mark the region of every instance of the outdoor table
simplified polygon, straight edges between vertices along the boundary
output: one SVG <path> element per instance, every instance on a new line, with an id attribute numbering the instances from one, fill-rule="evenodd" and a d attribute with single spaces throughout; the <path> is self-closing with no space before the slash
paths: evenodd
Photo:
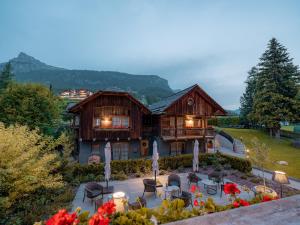
<path id="1" fill-rule="evenodd" d="M 212 195 L 217 194 L 218 185 L 217 183 L 213 181 L 208 179 L 205 179 L 201 181 L 204 185 L 205 190 L 206 188 L 207 194 L 208 194 Z"/>
<path id="2" fill-rule="evenodd" d="M 179 196 L 179 190 L 180 190 L 178 186 L 165 186 L 167 187 L 163 187 L 165 188 L 163 189 L 165 193 L 165 199 L 167 199 L 167 195 L 169 197 L 171 197 L 171 194 L 175 192 L 177 192 Z"/>

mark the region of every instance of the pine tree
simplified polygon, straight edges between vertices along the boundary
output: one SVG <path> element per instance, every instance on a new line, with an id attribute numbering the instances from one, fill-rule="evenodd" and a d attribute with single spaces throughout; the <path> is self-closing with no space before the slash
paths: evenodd
<path id="1" fill-rule="evenodd" d="M 267 50 L 263 54 L 258 65 L 258 72 L 256 84 L 256 90 L 253 103 L 253 108 L 251 116 L 257 123 L 264 126 L 270 130 L 270 135 L 275 134 L 276 138 L 280 136 L 280 121 L 287 121 L 291 122 L 299 119 L 300 115 L 300 101 L 296 98 L 298 91 L 298 83 L 300 79 L 300 74 L 297 66 L 294 65 L 286 48 L 282 45 L 273 37 L 268 44 Z"/>
<path id="2" fill-rule="evenodd" d="M 250 121 L 249 115 L 252 111 L 253 105 L 253 100 L 255 95 L 256 89 L 256 83 L 258 70 L 256 67 L 252 67 L 250 71 L 248 72 L 248 76 L 246 82 L 246 87 L 245 92 L 241 98 L 240 100 L 241 106 L 240 110 L 241 110 L 240 114 L 243 123 L 248 126 L 251 124 L 251 119 Z"/>
<path id="3" fill-rule="evenodd" d="M 7 88 L 11 82 L 12 82 L 13 78 L 12 68 L 10 62 L 8 62 L 5 66 L 3 70 L 0 75 L 0 90 L 1 92 Z"/>

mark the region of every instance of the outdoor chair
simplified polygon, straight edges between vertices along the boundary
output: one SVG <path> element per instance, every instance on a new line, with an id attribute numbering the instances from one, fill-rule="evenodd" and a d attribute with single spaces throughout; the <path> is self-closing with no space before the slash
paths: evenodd
<path id="1" fill-rule="evenodd" d="M 129 209 L 134 210 L 140 209 L 141 208 L 146 207 L 146 199 L 142 197 L 138 197 L 137 201 L 130 203 L 128 203 L 128 205 Z"/>
<path id="2" fill-rule="evenodd" d="M 144 187 L 144 191 L 142 197 L 144 197 L 145 192 L 150 192 L 155 193 L 155 198 L 157 194 L 157 192 L 156 181 L 152 179 L 144 179 L 143 181 Z"/>
<path id="3" fill-rule="evenodd" d="M 218 186 L 222 183 L 224 184 L 223 176 L 224 176 L 223 172 L 214 171 L 213 173 L 212 171 L 212 173 L 208 175 L 208 179 L 211 180 L 213 180 L 216 184 L 217 182 Z"/>
<path id="4" fill-rule="evenodd" d="M 190 187 L 191 183 L 196 183 L 197 187 L 198 185 L 198 181 L 199 183 L 202 179 L 195 174 L 197 173 L 189 173 L 187 179 L 188 177 L 188 183 Z"/>
<path id="5" fill-rule="evenodd" d="M 86 197 L 92 200 L 92 201 L 97 197 L 101 195 L 102 195 L 102 200 L 103 198 L 103 186 L 95 182 L 90 182 L 86 184 L 84 190 L 83 203 Z"/>
<path id="6" fill-rule="evenodd" d="M 181 192 L 181 181 L 180 177 L 176 174 L 172 174 L 168 176 L 168 186 L 178 186 Z"/>
<path id="7" fill-rule="evenodd" d="M 180 196 L 176 196 L 172 195 L 171 198 L 172 200 L 176 199 L 180 199 L 184 201 L 185 204 L 184 207 L 189 207 L 187 206 L 192 205 L 193 208 L 192 199 L 192 194 L 188 192 L 184 191 L 183 190 Z"/>

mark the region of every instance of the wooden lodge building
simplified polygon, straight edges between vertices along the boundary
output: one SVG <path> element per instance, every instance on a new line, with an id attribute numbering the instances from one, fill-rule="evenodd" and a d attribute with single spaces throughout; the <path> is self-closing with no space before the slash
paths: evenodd
<path id="1" fill-rule="evenodd" d="M 200 150 L 204 152 L 213 145 L 214 133 L 213 129 L 207 125 L 208 118 L 218 115 L 226 115 L 225 110 L 217 103 L 202 89 L 198 85 L 194 85 L 186 89 L 176 93 L 152 105 L 148 108 L 128 93 L 124 92 L 104 91 L 99 91 L 73 106 L 69 108 L 69 112 L 75 116 L 72 125 L 74 129 L 76 138 L 76 144 L 80 163 L 87 163 L 89 158 L 95 155 L 100 156 L 101 161 L 104 161 L 104 146 L 108 141 L 112 145 L 112 160 L 123 160 L 133 158 L 148 157 L 152 155 L 152 144 L 155 139 L 158 144 L 158 149 L 160 156 L 175 155 L 188 153 L 192 153 L 194 140 L 196 139 L 200 142 Z"/>

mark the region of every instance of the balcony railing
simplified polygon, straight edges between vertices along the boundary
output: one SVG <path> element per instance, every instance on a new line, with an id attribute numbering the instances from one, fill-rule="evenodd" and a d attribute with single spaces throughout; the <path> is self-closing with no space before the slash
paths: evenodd
<path id="1" fill-rule="evenodd" d="M 161 133 L 162 131 L 162 136 L 166 138 L 182 138 L 197 137 L 201 137 L 206 136 L 206 137 L 210 136 L 214 136 L 214 130 L 211 128 L 176 128 L 162 128 Z"/>

